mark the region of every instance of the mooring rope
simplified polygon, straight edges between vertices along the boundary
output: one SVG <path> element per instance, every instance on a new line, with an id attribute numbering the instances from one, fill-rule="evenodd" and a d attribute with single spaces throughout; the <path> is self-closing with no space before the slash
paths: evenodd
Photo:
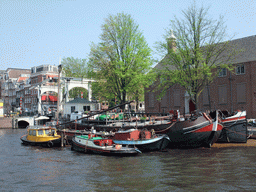
<path id="1" fill-rule="evenodd" d="M 156 132 L 154 133 L 161 132 L 165 131 L 171 128 L 176 122 L 172 122 L 172 124 L 170 126 L 163 130 L 158 131 L 154 131 Z"/>
<path id="2" fill-rule="evenodd" d="M 237 122 L 241 116 L 242 115 L 242 111 L 240 115 L 234 123 L 226 127 L 230 127 L 237 123 Z"/>

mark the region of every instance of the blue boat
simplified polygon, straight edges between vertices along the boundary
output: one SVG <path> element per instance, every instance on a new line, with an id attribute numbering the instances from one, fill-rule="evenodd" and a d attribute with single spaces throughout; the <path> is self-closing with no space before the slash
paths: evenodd
<path id="1" fill-rule="evenodd" d="M 111 140 L 113 139 L 104 138 L 97 136 L 93 134 L 88 134 L 90 135 L 84 135 L 74 136 L 72 140 L 72 144 L 71 149 L 79 152 L 90 153 L 95 153 L 105 155 L 125 156 L 137 155 L 138 153 L 142 153 L 136 147 L 130 146 L 124 146 L 116 144 Z"/>
<path id="2" fill-rule="evenodd" d="M 149 131 L 145 129 L 141 130 L 135 129 L 128 129 L 130 130 L 120 131 L 116 132 L 113 139 L 113 142 L 117 144 L 124 145 L 128 145 L 137 147 L 139 150 L 144 151 L 155 151 L 164 150 L 168 145 L 170 140 L 168 136 L 165 134 L 156 134 L 155 135 L 154 130 Z"/>

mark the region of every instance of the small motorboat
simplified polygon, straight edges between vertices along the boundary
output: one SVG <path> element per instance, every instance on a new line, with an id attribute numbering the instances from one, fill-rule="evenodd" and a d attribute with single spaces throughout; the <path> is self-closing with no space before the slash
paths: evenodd
<path id="1" fill-rule="evenodd" d="M 109 155 L 124 156 L 136 155 L 141 152 L 140 150 L 133 146 L 124 146 L 119 144 L 115 144 L 112 139 L 104 138 L 97 136 L 94 134 L 90 134 L 88 135 L 84 135 L 74 136 L 72 140 L 72 144 L 71 149 L 79 152 L 90 153 L 96 153 L 105 155 Z"/>
<path id="2" fill-rule="evenodd" d="M 114 143 L 124 145 L 132 145 L 138 148 L 139 150 L 144 151 L 151 151 L 162 150 L 166 148 L 170 140 L 168 136 L 165 134 L 155 134 L 154 130 L 149 131 L 146 129 L 141 130 L 135 129 L 128 129 L 130 130 L 119 131 L 115 133 L 113 140 Z"/>
<path id="3" fill-rule="evenodd" d="M 61 136 L 57 134 L 56 129 L 56 128 L 45 126 L 33 126 L 27 128 L 27 134 L 22 136 L 21 138 L 20 138 L 23 143 L 24 144 L 35 145 L 39 145 L 47 147 L 59 146 L 61 142 Z"/>

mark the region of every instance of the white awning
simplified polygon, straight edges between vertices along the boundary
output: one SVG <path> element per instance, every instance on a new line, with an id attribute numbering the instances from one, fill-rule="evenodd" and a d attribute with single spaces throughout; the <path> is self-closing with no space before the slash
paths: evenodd
<path id="1" fill-rule="evenodd" d="M 46 120 L 50 118 L 45 116 L 40 116 L 34 119 L 37 120 Z"/>

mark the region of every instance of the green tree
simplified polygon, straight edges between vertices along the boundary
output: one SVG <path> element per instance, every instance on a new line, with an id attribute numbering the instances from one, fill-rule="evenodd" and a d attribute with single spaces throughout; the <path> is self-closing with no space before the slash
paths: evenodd
<path id="1" fill-rule="evenodd" d="M 105 98 L 109 101 L 116 97 L 118 103 L 125 103 L 126 101 L 127 95 L 137 91 L 142 92 L 142 87 L 149 85 L 145 80 L 152 73 L 148 73 L 152 67 L 151 51 L 139 29 L 139 27 L 131 17 L 129 14 L 120 13 L 116 15 L 111 15 L 107 18 L 102 26 L 102 33 L 100 37 L 100 44 L 91 44 L 90 60 L 89 65 L 94 79 L 98 80 L 98 84 L 95 84 L 99 91 L 99 96 Z"/>
<path id="2" fill-rule="evenodd" d="M 179 19 L 175 16 L 171 23 L 171 29 L 167 31 L 164 42 L 158 42 L 157 47 L 158 51 L 165 54 L 164 59 L 159 63 L 161 67 L 158 67 L 159 77 L 160 82 L 158 88 L 162 90 L 161 94 L 158 96 L 162 97 L 167 89 L 174 84 L 178 84 L 184 88 L 188 93 L 197 110 L 198 97 L 206 86 L 211 83 L 218 74 L 222 68 L 232 69 L 232 61 L 238 52 L 229 41 L 225 41 L 228 37 L 224 20 L 222 15 L 217 21 L 208 16 L 209 8 L 203 8 L 205 7 L 197 8 L 194 4 L 187 9 L 182 11 L 183 17 L 185 18 Z"/>
<path id="3" fill-rule="evenodd" d="M 88 77 L 88 65 L 86 59 L 82 59 L 71 57 L 66 57 L 68 58 L 63 58 L 62 63 L 62 69 L 65 73 L 65 76 L 68 77 L 86 78 Z"/>
<path id="4" fill-rule="evenodd" d="M 83 94 L 83 98 L 88 99 L 89 99 L 88 96 L 88 92 L 85 88 L 79 87 L 75 87 L 69 91 L 69 97 L 74 98 L 81 97 L 82 92 Z"/>
<path id="5" fill-rule="evenodd" d="M 88 64 L 86 60 L 87 59 L 82 59 L 71 57 L 66 57 L 68 58 L 63 58 L 62 63 L 62 68 L 66 77 L 85 78 L 86 78 L 89 76 L 88 71 Z M 69 91 L 69 97 L 73 98 L 80 97 L 81 97 L 81 93 L 83 92 L 83 98 L 89 99 L 88 98 L 88 91 L 85 89 L 80 87 L 76 87 Z"/>

